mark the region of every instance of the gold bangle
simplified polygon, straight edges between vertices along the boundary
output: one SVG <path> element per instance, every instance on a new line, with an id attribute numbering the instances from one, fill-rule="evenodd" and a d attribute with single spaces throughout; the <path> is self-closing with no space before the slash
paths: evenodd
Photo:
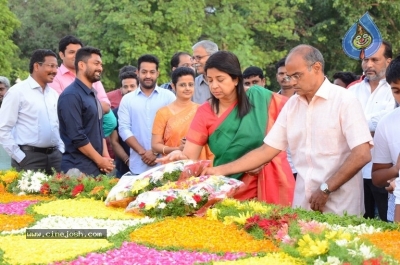
<path id="1" fill-rule="evenodd" d="M 165 148 L 168 147 L 164 145 L 163 149 L 162 150 L 162 154 L 165 155 L 166 155 L 165 152 Z"/>

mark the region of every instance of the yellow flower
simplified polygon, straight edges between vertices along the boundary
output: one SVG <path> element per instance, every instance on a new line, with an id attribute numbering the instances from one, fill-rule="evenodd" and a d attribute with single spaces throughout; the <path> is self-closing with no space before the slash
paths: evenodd
<path id="1" fill-rule="evenodd" d="M 0 244 L 1 248 L 4 252 L 3 259 L 11 264 L 31 264 L 35 261 L 35 264 L 46 264 L 73 258 L 77 256 L 111 246 L 112 244 L 105 239 L 26 239 L 26 235 L 15 235 L 9 236 L 0 237 Z M 23 250 L 23 254 L 21 254 L 21 250 Z"/>
<path id="2" fill-rule="evenodd" d="M 17 171 L 7 171 L 7 172 L 2 175 L 1 174 L 1 179 L 5 184 L 9 184 L 13 182 L 18 176 L 19 175 Z"/>
<path id="3" fill-rule="evenodd" d="M 246 214 L 243 213 L 239 213 L 239 217 L 235 217 L 234 221 L 239 224 L 243 225 L 245 224 L 247 219 L 251 217 L 252 217 L 253 214 L 249 212 L 246 212 Z"/>
<path id="4" fill-rule="evenodd" d="M 157 203 L 152 203 L 154 204 L 147 204 L 145 205 L 145 209 L 148 210 L 155 208 L 156 204 Z"/>
<path id="5" fill-rule="evenodd" d="M 236 217 L 234 216 L 225 216 L 224 219 L 223 224 L 226 225 L 230 225 L 234 223 Z"/>
<path id="6" fill-rule="evenodd" d="M 136 194 L 141 190 L 149 185 L 149 178 L 143 178 L 145 179 L 138 180 L 135 182 L 134 183 L 134 184 L 131 191 L 132 191 L 133 194 Z"/>
<path id="7" fill-rule="evenodd" d="M 221 204 L 224 206 L 232 206 L 236 208 L 239 208 L 241 205 L 241 203 L 237 200 L 229 198 L 225 199 L 224 199 Z"/>
<path id="8" fill-rule="evenodd" d="M 298 250 L 302 256 L 307 257 L 312 257 L 320 255 L 327 253 L 329 249 L 329 245 L 327 240 L 321 240 L 319 239 L 313 240 L 308 233 L 299 240 L 298 245 L 299 245 Z"/>
<path id="9" fill-rule="evenodd" d="M 215 208 L 209 208 L 206 213 L 206 218 L 209 220 L 218 220 L 218 216 L 220 212 L 220 210 Z"/>
<path id="10" fill-rule="evenodd" d="M 271 207 L 269 206 L 264 205 L 261 203 L 260 202 L 251 200 L 247 202 L 249 208 L 250 208 L 256 213 L 263 213 L 263 214 L 267 213 L 271 211 Z"/>
<path id="11" fill-rule="evenodd" d="M 306 262 L 296 258 L 292 257 L 289 255 L 285 253 L 281 252 L 276 252 L 278 253 L 268 253 L 266 256 L 262 257 L 253 257 L 244 259 L 229 261 L 224 261 L 214 262 L 211 264 L 216 265 L 260 265 L 269 264 L 290 265 L 304 265 L 307 263 Z"/>
<path id="12" fill-rule="evenodd" d="M 329 240 L 339 240 L 344 239 L 348 241 L 350 241 L 352 238 L 351 234 L 347 233 L 342 232 L 344 231 L 338 230 L 340 231 L 330 231 L 325 234 L 325 238 Z"/>
<path id="13" fill-rule="evenodd" d="M 48 203 L 33 206 L 33 209 L 36 213 L 44 215 L 57 215 L 69 217 L 91 217 L 98 218 L 121 219 L 132 219 L 136 217 L 131 214 L 124 212 L 124 209 L 118 208 L 114 208 L 105 206 L 104 202 L 98 200 L 90 199 L 82 198 L 84 199 L 76 199 L 60 200 L 52 201 Z"/>

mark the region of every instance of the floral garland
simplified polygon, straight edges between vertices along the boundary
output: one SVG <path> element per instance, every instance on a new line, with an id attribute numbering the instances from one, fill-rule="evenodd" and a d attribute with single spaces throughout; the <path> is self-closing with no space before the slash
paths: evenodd
<path id="1" fill-rule="evenodd" d="M 19 229 L 24 228 L 28 226 L 34 222 L 34 217 L 31 215 L 8 215 L 0 214 L 0 231 L 10 231 Z"/>
<path id="2" fill-rule="evenodd" d="M 33 201 L 29 201 L 13 202 L 8 203 L 4 204 L 0 204 L 0 214 L 17 215 L 21 215 L 26 214 L 26 208 L 33 204 L 35 204 L 39 201 L 34 200 Z"/>
<path id="3" fill-rule="evenodd" d="M 38 214 L 45 215 L 56 215 L 70 217 L 89 217 L 109 219 L 132 219 L 136 217 L 130 213 L 125 213 L 123 209 L 110 208 L 105 206 L 103 202 L 97 200 L 84 198 L 82 199 L 76 199 L 58 200 L 33 206 L 33 211 Z"/>
<path id="4" fill-rule="evenodd" d="M 18 195 L 6 192 L 7 193 L 2 193 L 0 196 L 0 203 L 7 203 L 14 202 L 29 201 L 27 200 L 36 201 L 45 201 L 54 200 L 54 197 L 45 197 L 38 195 Z"/>
<path id="5" fill-rule="evenodd" d="M 3 257 L 4 261 L 13 264 L 33 264 L 31 263 L 40 264 L 44 263 L 47 264 L 56 261 L 70 259 L 82 254 L 103 249 L 113 245 L 105 239 L 47 239 L 26 239 L 26 235 L 10 235 L 0 237 L 0 244 L 1 248 L 4 252 Z M 23 255 L 21 255 L 21 250 L 23 250 Z"/>
<path id="6" fill-rule="evenodd" d="M 125 230 L 130 227 L 134 227 L 143 224 L 154 222 L 154 219 L 147 217 L 139 219 L 131 220 L 121 220 L 101 219 L 97 219 L 92 217 L 80 218 L 67 217 L 59 216 L 49 216 L 40 220 L 34 225 L 28 228 L 33 229 L 74 229 L 107 229 L 107 237 L 113 236 Z M 16 234 L 25 233 L 26 228 L 6 232 L 2 232 L 2 234 Z"/>
<path id="7" fill-rule="evenodd" d="M 270 240 L 256 240 L 251 236 L 242 230 L 238 230 L 235 225 L 225 225 L 218 221 L 213 221 L 202 218 L 179 217 L 175 219 L 167 218 L 159 222 L 147 225 L 136 230 L 130 235 L 131 240 L 135 242 L 150 244 L 160 247 L 175 247 L 192 250 L 198 250 L 200 249 L 213 252 L 243 252 L 248 253 L 276 251 L 277 247 Z"/>
<path id="8" fill-rule="evenodd" d="M 154 265 L 152 264 L 167 265 L 173 264 L 188 265 L 206 262 L 222 260 L 234 260 L 243 256 L 245 254 L 226 253 L 221 256 L 215 254 L 200 252 L 193 252 L 181 250 L 179 251 L 172 251 L 158 250 L 143 246 L 130 242 L 124 242 L 120 248 L 107 251 L 106 253 L 91 253 L 83 257 L 79 257 L 72 261 L 55 263 L 54 265 L 68 264 L 73 265 L 85 264 L 89 265 L 106 264 L 111 265 L 128 264 L 125 262 L 129 261 L 129 264 L 133 264 Z"/>

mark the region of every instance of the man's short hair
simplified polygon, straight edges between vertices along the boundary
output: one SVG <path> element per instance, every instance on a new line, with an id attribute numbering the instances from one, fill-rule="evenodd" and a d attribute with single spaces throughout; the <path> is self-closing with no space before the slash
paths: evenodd
<path id="1" fill-rule="evenodd" d="M 388 84 L 400 81 L 400 55 L 398 56 L 392 60 L 386 70 L 386 80 Z"/>
<path id="2" fill-rule="evenodd" d="M 289 53 L 289 55 L 296 53 L 302 55 L 303 60 L 307 63 L 309 70 L 311 70 L 311 66 L 317 62 L 321 63 L 321 71 L 324 72 L 325 62 L 322 53 L 316 48 L 310 45 L 302 44 L 293 48 Z"/>
<path id="3" fill-rule="evenodd" d="M 91 58 L 92 54 L 96 54 L 100 56 L 101 58 L 101 51 L 98 49 L 93 47 L 87 46 L 79 49 L 76 54 L 75 61 L 75 68 L 78 73 L 79 67 L 78 69 L 78 65 L 79 61 L 83 61 L 83 62 L 87 63 L 88 59 Z"/>
<path id="4" fill-rule="evenodd" d="M 125 71 L 127 72 L 122 72 L 119 76 L 119 78 L 121 86 L 122 88 L 122 81 L 126 79 L 135 79 L 137 83 L 137 85 L 139 85 L 139 81 L 138 77 L 136 73 L 132 71 Z"/>
<path id="5" fill-rule="evenodd" d="M 345 83 L 346 87 L 351 83 L 357 80 L 357 77 L 354 73 L 350 72 L 338 72 L 333 75 L 333 79 L 339 79 L 343 81 Z"/>
<path id="6" fill-rule="evenodd" d="M 8 89 L 10 88 L 10 82 L 8 78 L 3 76 L 0 76 L 0 84 L 4 84 L 7 90 Z"/>
<path id="7" fill-rule="evenodd" d="M 159 61 L 157 57 L 153 55 L 147 54 L 146 54 L 139 57 L 138 62 L 138 68 L 140 71 L 141 63 L 145 62 L 149 63 L 153 63 L 156 64 L 156 70 L 158 70 L 159 66 Z"/>
<path id="8" fill-rule="evenodd" d="M 264 77 L 263 70 L 260 68 L 255 66 L 251 66 L 247 68 L 246 68 L 244 72 L 243 73 L 243 78 L 245 79 L 254 76 L 259 76 L 262 80 Z"/>
<path id="9" fill-rule="evenodd" d="M 392 46 L 388 41 L 383 40 L 381 44 L 385 46 L 384 55 L 384 56 L 386 59 L 391 58 L 393 57 Z"/>
<path id="10" fill-rule="evenodd" d="M 191 57 L 191 55 L 189 53 L 185 52 L 178 52 L 174 54 L 171 59 L 170 63 L 171 71 L 173 67 L 178 68 L 180 61 L 180 56 L 183 55 L 187 55 Z"/>
<path id="11" fill-rule="evenodd" d="M 121 81 L 121 75 L 125 72 L 135 72 L 137 71 L 137 67 L 135 66 L 129 65 L 125 65 L 127 66 L 123 66 L 119 71 L 119 73 L 118 77 Z"/>
<path id="12" fill-rule="evenodd" d="M 180 67 L 178 68 L 172 72 L 172 76 L 171 81 L 174 85 L 176 85 L 180 77 L 188 75 L 191 75 L 195 80 L 195 73 L 193 69 L 186 67 Z"/>
<path id="13" fill-rule="evenodd" d="M 59 42 L 59 51 L 65 54 L 66 47 L 70 44 L 78 44 L 82 47 L 84 46 L 82 42 L 77 38 L 71 35 L 66 35 L 68 36 L 64 36 Z"/>
<path id="14" fill-rule="evenodd" d="M 211 55 L 217 52 L 218 50 L 218 45 L 215 43 L 209 40 L 204 40 L 197 42 L 194 46 L 193 44 L 192 50 L 193 50 L 199 47 L 203 47 L 206 51 L 208 55 Z"/>
<path id="15" fill-rule="evenodd" d="M 50 56 L 52 56 L 56 58 L 57 60 L 57 57 L 55 53 L 51 50 L 47 49 L 38 49 L 34 51 L 31 56 L 29 66 L 29 71 L 31 75 L 33 72 L 33 65 L 36 63 L 42 63 L 45 61 L 45 57 Z"/>
<path id="16" fill-rule="evenodd" d="M 281 67 L 284 67 L 285 65 L 286 57 L 285 57 L 281 59 L 275 64 L 275 69 L 277 73 L 279 71 L 277 70 Z"/>

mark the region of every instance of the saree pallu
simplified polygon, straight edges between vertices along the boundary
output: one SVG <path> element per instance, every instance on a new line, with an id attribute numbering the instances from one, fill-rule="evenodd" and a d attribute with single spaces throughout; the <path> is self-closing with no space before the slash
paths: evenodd
<path id="1" fill-rule="evenodd" d="M 207 140 L 211 150 L 215 154 L 214 165 L 217 166 L 231 162 L 239 158 L 249 152 L 261 146 L 267 131 L 271 128 L 287 99 L 262 87 L 257 86 L 253 86 L 246 92 L 252 106 L 251 111 L 241 119 L 237 115 L 238 109 L 235 103 L 219 117 L 212 118 L 210 112 L 195 115 L 194 125 L 199 118 L 199 124 L 208 123 L 204 119 L 212 120 L 213 123 L 207 127 L 208 136 Z M 243 173 L 228 176 L 241 180 L 246 184 L 237 191 L 235 198 L 242 200 L 256 198 L 265 202 L 283 205 L 291 205 L 293 197 L 294 187 L 294 177 L 287 161 L 285 152 L 282 152 L 265 166 L 261 170 L 258 177 Z M 198 126 L 192 126 L 189 132 L 191 136 L 189 140 L 200 143 L 204 142 L 204 130 L 201 134 Z M 210 103 L 206 103 L 211 110 Z"/>
<path id="2" fill-rule="evenodd" d="M 193 104 L 176 114 L 172 113 L 170 109 L 166 106 L 160 109 L 157 113 L 154 121 L 152 134 L 161 135 L 163 136 L 164 144 L 170 147 L 179 147 L 181 144 L 181 140 L 186 137 L 187 132 L 199 106 L 198 104 Z M 203 148 L 199 158 L 201 160 L 213 160 L 213 155 L 209 149 L 208 145 Z"/>

